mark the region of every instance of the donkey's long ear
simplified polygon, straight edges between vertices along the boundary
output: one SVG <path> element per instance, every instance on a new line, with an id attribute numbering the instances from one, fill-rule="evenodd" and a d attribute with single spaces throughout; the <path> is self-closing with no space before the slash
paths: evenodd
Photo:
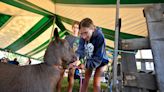
<path id="1" fill-rule="evenodd" d="M 59 38 L 58 29 L 56 27 L 54 31 L 54 36 L 55 40 L 59 40 Z"/>

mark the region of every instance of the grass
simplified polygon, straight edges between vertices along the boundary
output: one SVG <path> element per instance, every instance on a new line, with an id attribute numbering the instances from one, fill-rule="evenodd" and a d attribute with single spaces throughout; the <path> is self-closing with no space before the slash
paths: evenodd
<path id="1" fill-rule="evenodd" d="M 68 84 L 67 77 L 65 77 L 62 82 L 62 92 L 67 92 L 67 88 Z M 79 92 L 80 84 L 79 85 L 79 80 L 75 80 L 74 83 L 73 92 Z M 94 81 L 90 80 L 88 90 L 88 92 L 93 92 L 93 82 Z M 101 83 L 101 88 L 105 90 L 106 88 L 106 84 L 105 83 Z"/>

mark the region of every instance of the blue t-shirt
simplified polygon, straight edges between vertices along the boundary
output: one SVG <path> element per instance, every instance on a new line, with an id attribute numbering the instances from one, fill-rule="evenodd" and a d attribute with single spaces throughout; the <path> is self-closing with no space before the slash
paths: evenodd
<path id="1" fill-rule="evenodd" d="M 76 51 L 79 45 L 79 40 L 81 40 L 77 37 L 70 35 L 68 35 L 64 38 L 67 40 L 71 47 L 72 48 Z"/>
<path id="2" fill-rule="evenodd" d="M 99 67 L 102 63 L 106 63 L 107 65 L 108 61 L 108 58 L 106 54 L 105 45 L 106 47 L 105 41 L 104 34 L 103 36 L 102 29 L 98 27 L 97 27 L 95 31 L 93 33 L 91 38 L 89 42 L 86 42 L 84 39 L 80 38 L 79 46 L 77 51 L 76 52 L 76 53 L 79 58 L 79 59 L 84 58 L 86 58 L 86 68 L 90 68 L 91 69 Z"/>

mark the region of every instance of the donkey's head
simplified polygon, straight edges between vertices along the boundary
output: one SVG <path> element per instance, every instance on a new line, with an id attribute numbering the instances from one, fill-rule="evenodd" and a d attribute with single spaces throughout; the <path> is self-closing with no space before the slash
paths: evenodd
<path id="1" fill-rule="evenodd" d="M 68 42 L 66 40 L 62 39 L 59 38 L 59 36 L 57 28 L 55 28 L 54 34 L 54 38 L 56 38 L 49 43 L 51 44 L 49 44 L 44 56 L 44 61 L 49 65 L 62 65 L 65 69 L 68 64 L 73 62 L 77 60 L 75 59 L 77 59 L 75 54 L 73 50 L 70 46 Z"/>

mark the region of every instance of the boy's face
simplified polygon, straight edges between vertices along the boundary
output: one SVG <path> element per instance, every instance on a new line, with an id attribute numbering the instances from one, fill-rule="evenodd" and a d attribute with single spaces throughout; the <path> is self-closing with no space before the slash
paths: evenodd
<path id="1" fill-rule="evenodd" d="M 79 29 L 79 25 L 78 24 L 74 24 L 72 28 L 73 32 L 74 32 L 74 36 L 78 36 Z"/>
<path id="2" fill-rule="evenodd" d="M 89 41 L 94 31 L 94 29 L 93 28 L 83 27 L 80 29 L 80 35 L 85 41 Z"/>

